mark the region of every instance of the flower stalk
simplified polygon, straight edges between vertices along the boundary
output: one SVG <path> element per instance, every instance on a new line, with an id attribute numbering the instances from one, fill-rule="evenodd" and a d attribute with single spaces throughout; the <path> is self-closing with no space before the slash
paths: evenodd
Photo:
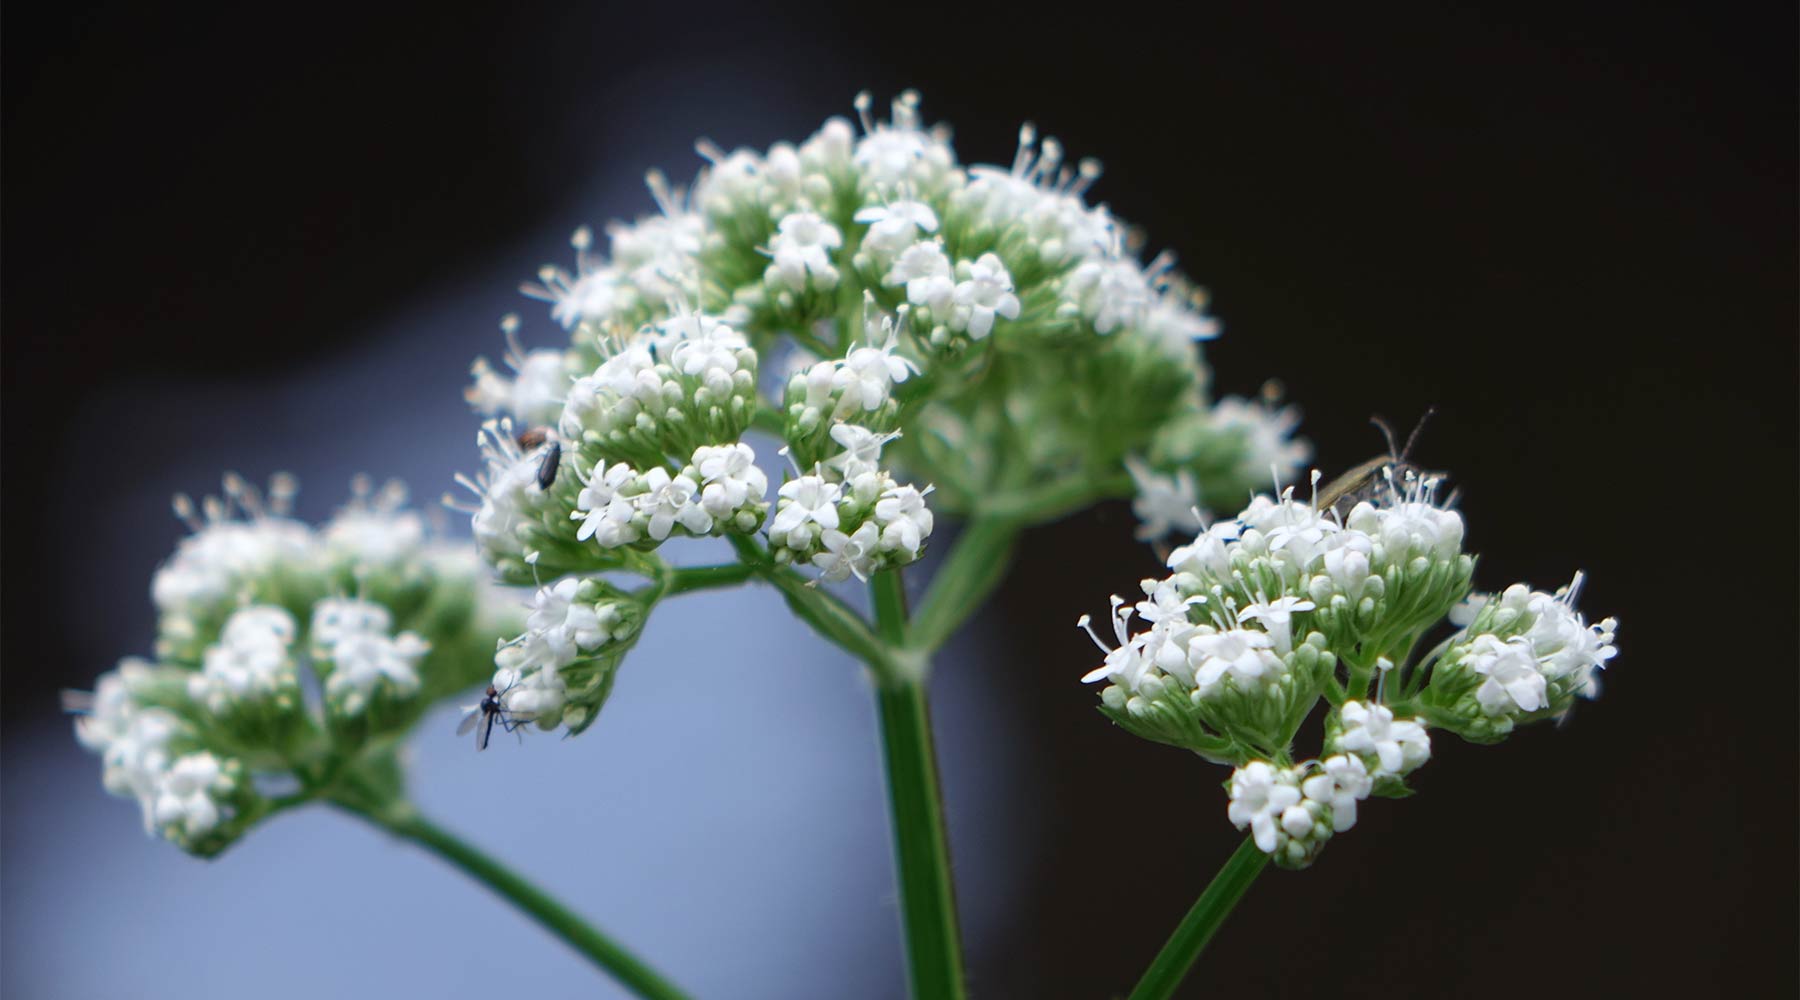
<path id="1" fill-rule="evenodd" d="M 1173 994 L 1219 927 L 1267 864 L 1270 857 L 1257 847 L 1253 838 L 1246 838 L 1226 862 L 1178 925 L 1129 996 L 1128 1000 L 1165 1000 Z"/>
<path id="2" fill-rule="evenodd" d="M 965 996 L 961 948 L 949 853 L 925 688 L 924 670 L 907 676 L 890 678 L 878 686 L 877 697 L 912 996 L 956 999 Z M 907 612 L 901 571 L 891 570 L 875 575 L 870 584 L 878 631 L 885 643 L 898 646 L 905 637 Z"/>
<path id="3" fill-rule="evenodd" d="M 444 860 L 524 912 L 638 996 L 650 1000 L 686 1000 L 686 994 L 606 934 L 494 858 L 419 814 L 409 803 L 401 802 L 375 808 L 349 796 L 333 800 L 340 809 L 396 836 L 409 841 Z"/>

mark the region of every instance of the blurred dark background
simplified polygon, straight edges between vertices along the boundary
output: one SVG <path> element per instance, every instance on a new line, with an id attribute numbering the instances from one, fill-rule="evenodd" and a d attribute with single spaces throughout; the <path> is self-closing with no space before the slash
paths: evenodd
<path id="1" fill-rule="evenodd" d="M 180 533 L 163 505 L 225 468 L 309 473 L 306 514 L 324 514 L 353 470 L 407 474 L 425 501 L 473 462 L 457 394 L 513 283 L 554 258 L 570 228 L 650 207 L 633 186 L 645 167 L 689 173 L 694 136 L 728 146 L 801 138 L 854 94 L 923 91 L 928 118 L 952 122 L 964 162 L 1008 161 L 1021 119 L 1108 167 L 1096 193 L 1211 290 L 1226 335 L 1208 349 L 1222 393 L 1278 375 L 1328 471 L 1381 447 L 1373 412 L 1407 425 L 1435 403 L 1417 458 L 1457 474 L 1480 583 L 1590 576 L 1582 605 L 1623 619 L 1604 698 L 1560 732 L 1539 728 L 1492 749 L 1439 740 L 1420 796 L 1372 804 L 1313 870 L 1267 874 L 1215 942 L 1192 994 L 1792 994 L 1796 940 L 1796 15 L 1791 5 L 1080 13 L 863 4 L 826 10 L 688 3 L 453 10 L 8 4 L 4 26 L 4 866 L 7 995 L 106 996 L 31 957 L 108 952 L 133 939 L 133 867 L 48 868 L 77 833 L 52 823 L 110 824 L 135 841 L 128 807 L 102 801 L 95 766 L 56 720 L 54 694 L 149 646 L 148 576 Z M 937 701 L 964 909 L 980 910 L 969 957 L 978 996 L 1092 997 L 1124 992 L 1238 837 L 1224 819 L 1223 772 L 1107 727 L 1093 712 L 1091 649 L 1070 623 L 1156 568 L 1123 507 L 1102 508 L 1029 535 L 1005 589 L 941 666 Z M 843 740 L 865 832 L 837 867 L 793 877 L 824 912 L 835 897 L 866 904 L 866 931 L 809 994 L 806 967 L 763 981 L 753 938 L 710 973 L 717 995 L 898 996 L 874 747 L 853 718 Z M 171 868 L 169 887 L 212 878 L 223 903 L 158 897 L 191 925 L 157 952 L 111 957 L 158 986 L 240 996 L 284 977 L 366 995 L 330 964 L 294 977 L 279 961 L 185 981 L 250 862 Z M 439 961 L 470 993 L 519 987 L 548 943 L 520 930 L 506 985 L 478 979 L 479 925 L 460 943 L 421 937 L 395 962 Z M 285 903 L 264 905 L 259 933 L 306 943 L 315 964 L 352 944 Z M 664 863 L 671 937 L 719 902 Z M 563 819 L 522 807 L 486 838 L 504 852 Z M 839 822 L 828 798 L 771 814 L 770 834 Z M 696 817 L 719 843 L 740 838 L 734 811 Z M 646 787 L 632 809 L 669 810 L 681 787 Z M 498 909 L 472 890 L 446 899 L 482 919 Z M 465 795 L 460 755 L 442 771 L 443 796 Z M 313 890 L 355 910 L 364 885 Z M 331 857 L 284 856 L 306 874 L 331 870 Z M 807 678 L 848 675 L 827 651 Z"/>

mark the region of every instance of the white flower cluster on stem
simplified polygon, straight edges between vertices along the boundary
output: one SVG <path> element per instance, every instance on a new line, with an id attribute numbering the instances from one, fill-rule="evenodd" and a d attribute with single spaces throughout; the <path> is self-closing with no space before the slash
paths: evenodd
<path id="1" fill-rule="evenodd" d="M 1589 626 L 1571 607 L 1581 579 L 1553 596 L 1516 586 L 1481 604 L 1467 603 L 1474 559 L 1463 551 L 1462 515 L 1438 501 L 1439 480 L 1402 466 L 1386 468 L 1346 514 L 1295 498 L 1292 486 L 1277 497 L 1257 496 L 1235 518 L 1206 526 L 1168 556 L 1169 578 L 1142 581 L 1144 599 L 1134 604 L 1113 597 L 1114 646 L 1099 641 L 1105 661 L 1082 679 L 1102 683 L 1102 709 L 1120 726 L 1140 736 L 1186 748 L 1234 767 L 1229 817 L 1282 865 L 1308 865 L 1329 837 L 1354 825 L 1357 802 L 1369 795 L 1407 795 L 1406 777 L 1430 758 L 1429 724 L 1477 741 L 1497 740 L 1517 723 L 1566 711 L 1570 697 L 1594 690 L 1594 675 L 1613 654 L 1614 621 Z M 1139 512 L 1157 537 L 1176 523 L 1183 484 L 1134 467 L 1139 484 Z M 1295 732 L 1321 698 L 1327 701 L 1323 759 L 1289 764 Z M 1422 657 L 1412 657 L 1422 635 L 1448 619 L 1465 627 Z"/>
<path id="2" fill-rule="evenodd" d="M 478 644 L 472 656 L 429 658 L 435 646 L 467 650 L 506 616 L 485 605 L 473 556 L 426 538 L 421 518 L 402 507 L 405 492 L 395 483 L 377 491 L 358 479 L 350 503 L 317 530 L 288 516 L 294 485 L 278 476 L 266 496 L 235 475 L 226 476 L 224 498 L 175 504 L 194 530 L 156 575 L 152 593 L 158 612 L 156 661 L 128 659 L 98 680 L 94 693 L 72 692 L 66 697 L 82 744 L 102 756 L 107 790 L 138 800 L 148 829 L 197 854 L 216 854 L 273 807 L 258 785 L 263 777 L 296 784 L 297 770 L 333 758 L 347 760 L 372 744 L 384 748 L 418 718 L 430 700 L 486 677 Z M 324 692 L 314 705 L 302 693 L 310 687 Z"/>

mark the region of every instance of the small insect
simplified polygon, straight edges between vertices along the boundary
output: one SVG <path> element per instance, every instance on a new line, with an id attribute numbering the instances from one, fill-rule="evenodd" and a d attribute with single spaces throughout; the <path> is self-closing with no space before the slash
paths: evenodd
<path id="1" fill-rule="evenodd" d="M 1318 491 L 1314 506 L 1321 511 L 1334 508 L 1343 517 L 1359 502 L 1376 499 L 1387 486 L 1390 476 L 1404 481 L 1409 475 L 1422 478 L 1443 475 L 1439 473 L 1428 472 L 1408 463 L 1407 458 L 1426 422 L 1436 411 L 1428 409 L 1408 437 L 1404 447 L 1398 447 L 1391 427 L 1378 416 L 1370 420 L 1382 432 L 1389 446 L 1388 454 L 1368 459 L 1343 473 Z"/>
<path id="2" fill-rule="evenodd" d="M 541 426 L 527 429 L 517 436 L 517 443 L 522 450 L 528 451 L 549 444 L 539 463 L 536 480 L 540 490 L 548 490 L 555 482 L 560 468 L 561 444 L 550 428 Z"/>
<path id="3" fill-rule="evenodd" d="M 476 734 L 476 747 L 478 751 L 485 750 L 489 743 L 492 730 L 497 722 L 507 732 L 511 733 L 532 720 L 519 717 L 506 708 L 503 699 L 506 692 L 489 685 L 481 701 L 470 709 L 458 727 L 457 736 L 464 736 L 473 730 Z"/>

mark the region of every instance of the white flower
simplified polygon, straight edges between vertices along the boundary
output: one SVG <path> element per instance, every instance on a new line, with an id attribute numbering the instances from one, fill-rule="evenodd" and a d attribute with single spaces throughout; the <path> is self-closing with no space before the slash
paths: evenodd
<path id="1" fill-rule="evenodd" d="M 879 532 L 874 522 L 866 521 L 850 536 L 836 529 L 828 529 L 822 532 L 819 540 L 825 550 L 813 555 L 812 561 L 822 572 L 822 578 L 827 582 L 841 582 L 853 574 L 860 580 L 866 580 L 874 570 L 874 561 L 879 541 Z"/>
<path id="2" fill-rule="evenodd" d="M 577 532 L 577 539 L 584 541 L 593 537 L 601 546 L 610 548 L 631 543 L 638 539 L 638 531 L 632 520 L 637 508 L 631 497 L 621 492 L 629 485 L 635 485 L 637 478 L 635 471 L 622 462 L 607 468 L 603 460 L 596 465 L 592 475 L 586 479 L 577 499 L 577 510 L 571 513 L 571 519 L 581 519 L 583 523 Z"/>
<path id="3" fill-rule="evenodd" d="M 1143 271 L 1136 262 L 1126 258 L 1090 259 L 1078 266 L 1068 279 L 1066 291 L 1093 323 L 1096 332 L 1105 335 L 1123 327 L 1135 327 L 1142 321 L 1152 301 L 1152 292 Z"/>
<path id="4" fill-rule="evenodd" d="M 1257 847 L 1266 853 L 1274 853 L 1278 845 L 1278 822 L 1286 811 L 1299 804 L 1302 796 L 1290 772 L 1278 770 L 1265 761 L 1252 761 L 1234 771 L 1230 786 L 1229 820 L 1239 829 L 1251 827 Z"/>
<path id="5" fill-rule="evenodd" d="M 1187 532 L 1199 531 L 1203 526 L 1198 513 L 1199 498 L 1195 478 L 1190 469 L 1179 469 L 1172 477 L 1157 473 L 1139 457 L 1133 456 L 1125 460 L 1125 466 L 1133 481 L 1136 491 L 1132 504 L 1133 513 L 1141 522 L 1134 535 L 1141 540 L 1159 539 L 1175 530 Z"/>
<path id="6" fill-rule="evenodd" d="M 1368 797 L 1372 791 L 1374 781 L 1361 757 L 1339 753 L 1321 762 L 1321 773 L 1312 775 L 1303 781 L 1301 787 L 1305 797 L 1331 807 L 1334 831 L 1340 833 L 1351 829 L 1356 822 L 1357 802 Z"/>
<path id="7" fill-rule="evenodd" d="M 669 353 L 670 365 L 686 376 L 703 376 L 716 372 L 727 376 L 739 369 L 738 353 L 748 346 L 747 340 L 733 328 L 709 317 L 690 315 L 666 322 L 659 327 L 672 345 Z"/>
<path id="8" fill-rule="evenodd" d="M 360 713 L 377 687 L 385 681 L 400 695 L 409 695 L 418 689 L 420 683 L 416 663 L 430 650 L 430 644 L 416 633 L 405 632 L 393 638 L 369 633 L 356 633 L 344 637 L 332 649 L 332 669 L 325 685 L 327 697 L 340 703 L 344 712 L 354 715 Z"/>
<path id="9" fill-rule="evenodd" d="M 1241 527 L 1236 520 L 1216 522 L 1197 535 L 1191 544 L 1179 547 L 1170 553 L 1167 564 L 1173 571 L 1197 574 L 1207 573 L 1222 578 L 1229 578 L 1231 574 L 1230 557 L 1234 545 L 1241 533 Z"/>
<path id="10" fill-rule="evenodd" d="M 842 245 L 842 237 L 838 230 L 815 212 L 795 212 L 782 217 L 770 242 L 770 251 L 773 261 L 767 270 L 767 281 L 783 285 L 796 292 L 804 290 L 810 277 L 815 287 L 822 289 L 834 288 L 838 281 L 838 272 L 831 262 L 831 252 Z"/>
<path id="11" fill-rule="evenodd" d="M 1303 440 L 1291 437 L 1301 421 L 1298 411 L 1290 406 L 1274 407 L 1261 401 L 1252 401 L 1237 397 L 1226 397 L 1217 403 L 1212 412 L 1212 425 L 1217 432 L 1240 435 L 1244 443 L 1244 454 L 1239 466 L 1239 477 L 1250 482 L 1267 481 L 1272 466 L 1281 482 L 1290 481 L 1311 455 L 1311 447 Z"/>
<path id="12" fill-rule="evenodd" d="M 1142 333 L 1174 356 L 1188 360 L 1195 357 L 1195 341 L 1215 339 L 1219 334 L 1219 323 L 1167 293 L 1156 298 L 1142 317 L 1140 327 Z"/>
<path id="13" fill-rule="evenodd" d="M 491 684 L 502 693 L 501 701 L 507 711 L 523 720 L 548 719 L 559 716 L 567 701 L 567 685 L 557 668 L 541 666 L 528 672 L 523 672 L 517 668 L 502 668 L 496 672 Z"/>
<path id="14" fill-rule="evenodd" d="M 878 468 L 882 450 L 886 444 L 900 437 L 900 432 L 877 433 L 859 425 L 839 422 L 830 428 L 830 437 L 844 450 L 827 460 L 826 464 L 839 470 L 846 479 L 852 479 L 864 473 Z"/>
<path id="15" fill-rule="evenodd" d="M 1338 750 L 1365 757 L 1373 756 L 1378 763 L 1373 776 L 1404 775 L 1425 763 L 1430 757 L 1430 740 L 1425 728 L 1415 720 L 1396 720 L 1388 706 L 1347 700 L 1340 710 L 1342 728 L 1335 745 Z"/>
<path id="16" fill-rule="evenodd" d="M 552 315 L 566 330 L 585 320 L 605 320 L 613 317 L 635 306 L 635 295 L 630 287 L 622 283 L 617 272 L 607 268 L 599 268 L 585 273 L 572 283 L 564 283 L 552 293 L 554 301 Z"/>
<path id="17" fill-rule="evenodd" d="M 908 560 L 916 558 L 924 542 L 931 534 L 933 527 L 933 516 L 925 501 L 925 495 L 930 492 L 930 486 L 922 491 L 908 484 L 892 486 L 884 491 L 874 508 L 874 522 L 881 528 L 881 548 L 885 551 L 903 553 Z"/>
<path id="18" fill-rule="evenodd" d="M 894 353 L 897 347 L 897 328 L 889 325 L 886 342 L 881 347 L 861 346 L 853 348 L 839 365 L 833 367 L 833 389 L 843 391 L 846 403 L 853 402 L 866 411 L 875 410 L 888 400 L 894 384 L 902 382 L 919 370 L 911 361 Z"/>
<path id="19" fill-rule="evenodd" d="M 724 519 L 747 504 L 761 502 L 767 492 L 768 484 L 766 475 L 755 463 L 754 450 L 747 444 L 736 443 L 720 446 L 702 446 L 696 449 L 690 463 L 702 478 L 701 505 L 713 518 Z"/>
<path id="20" fill-rule="evenodd" d="M 1232 629 L 1222 632 L 1198 633 L 1189 638 L 1188 657 L 1194 673 L 1196 693 L 1202 697 L 1212 694 L 1228 675 L 1242 689 L 1265 679 L 1274 679 L 1286 670 L 1285 664 L 1271 650 L 1274 641 L 1267 633 L 1246 629 Z"/>
<path id="21" fill-rule="evenodd" d="M 648 535 L 657 542 L 666 539 L 677 523 L 695 535 L 703 535 L 711 531 L 714 519 L 697 501 L 698 486 L 685 475 L 671 476 L 667 469 L 657 466 L 642 476 L 646 491 L 635 498 L 639 511 L 648 515 Z"/>
<path id="22" fill-rule="evenodd" d="M 873 205 L 860 209 L 853 219 L 870 227 L 860 246 L 885 259 L 890 259 L 913 243 L 919 233 L 935 233 L 938 227 L 938 220 L 934 211 L 922 202 L 906 200 L 882 205 Z"/>
<path id="23" fill-rule="evenodd" d="M 607 639 L 608 635 L 594 604 L 578 600 L 581 581 L 568 577 L 548 587 L 541 587 L 534 596 L 533 609 L 527 617 L 527 627 L 535 634 L 542 636 L 559 666 L 575 662 L 581 651 L 596 648 Z"/>
<path id="24" fill-rule="evenodd" d="M 204 651 L 202 671 L 188 677 L 189 695 L 215 712 L 223 712 L 231 702 L 263 698 L 298 683 L 288 651 L 297 631 L 293 619 L 285 610 L 271 606 L 255 606 L 237 611 L 226 623 L 220 641 Z"/>
<path id="25" fill-rule="evenodd" d="M 309 636 L 314 646 L 328 650 L 348 635 L 366 633 L 386 635 L 392 627 L 392 615 L 385 606 L 364 600 L 338 597 L 326 597 L 314 603 Z"/>
<path id="26" fill-rule="evenodd" d="M 841 487 L 816 475 L 798 477 L 782 485 L 778 492 L 778 507 L 769 529 L 772 538 L 779 544 L 785 541 L 790 548 L 804 549 L 810 540 L 805 533 L 805 526 L 810 523 L 817 524 L 821 530 L 838 528 L 839 520 L 836 504 L 841 495 Z"/>
<path id="27" fill-rule="evenodd" d="M 905 285 L 907 299 L 912 305 L 929 309 L 935 314 L 942 314 L 950 307 L 956 286 L 952 276 L 952 267 L 940 244 L 935 241 L 923 241 L 913 244 L 901 252 L 883 280 L 886 286 Z"/>
<path id="28" fill-rule="evenodd" d="M 1015 320 L 1020 314 L 1021 302 L 1013 292 L 1012 280 L 1000 258 L 991 252 L 984 254 L 973 263 L 963 262 L 958 269 L 964 278 L 955 286 L 952 296 L 953 310 L 949 323 L 952 329 L 965 330 L 976 340 L 984 339 L 992 330 L 996 316 Z"/>
<path id="29" fill-rule="evenodd" d="M 326 553 L 332 560 L 366 569 L 398 566 L 415 557 L 424 544 L 426 535 L 424 519 L 416 512 L 353 507 L 341 512 L 322 528 L 321 536 Z"/>
<path id="30" fill-rule="evenodd" d="M 1129 634 L 1129 622 L 1135 610 L 1116 595 L 1111 598 L 1112 610 L 1111 616 L 1118 646 L 1110 649 L 1092 629 L 1091 616 L 1083 615 L 1078 621 L 1078 626 L 1087 632 L 1091 640 L 1105 655 L 1103 664 L 1081 677 L 1082 683 L 1091 683 L 1105 679 L 1134 694 L 1150 675 L 1155 665 L 1145 654 L 1143 636 L 1134 637 Z"/>
<path id="31" fill-rule="evenodd" d="M 214 796 L 230 790 L 231 784 L 218 758 L 207 751 L 181 756 L 158 779 L 154 805 L 154 820 L 157 826 L 174 828 L 189 837 L 197 837 L 211 831 L 229 815 Z"/>
<path id="32" fill-rule="evenodd" d="M 1250 604 L 1238 612 L 1239 620 L 1259 620 L 1272 638 L 1276 655 L 1285 656 L 1292 651 L 1291 619 L 1293 614 L 1315 610 L 1316 606 L 1312 601 L 1286 596 L 1274 600 Z"/>
<path id="33" fill-rule="evenodd" d="M 1609 617 L 1590 627 L 1573 606 L 1585 578 L 1578 572 L 1570 585 L 1554 594 L 1532 593 L 1527 606 L 1534 617 L 1526 636 L 1545 676 L 1552 681 L 1579 676 L 1575 690 L 1587 698 L 1598 696 L 1599 674 L 1616 654 L 1615 639 L 1618 621 Z"/>
<path id="34" fill-rule="evenodd" d="M 1481 634 L 1470 643 L 1465 663 L 1472 671 L 1485 679 L 1474 694 L 1484 713 L 1491 717 L 1520 712 L 1535 712 L 1547 706 L 1547 682 L 1528 638 L 1519 635 L 1506 642 L 1491 634 Z"/>

